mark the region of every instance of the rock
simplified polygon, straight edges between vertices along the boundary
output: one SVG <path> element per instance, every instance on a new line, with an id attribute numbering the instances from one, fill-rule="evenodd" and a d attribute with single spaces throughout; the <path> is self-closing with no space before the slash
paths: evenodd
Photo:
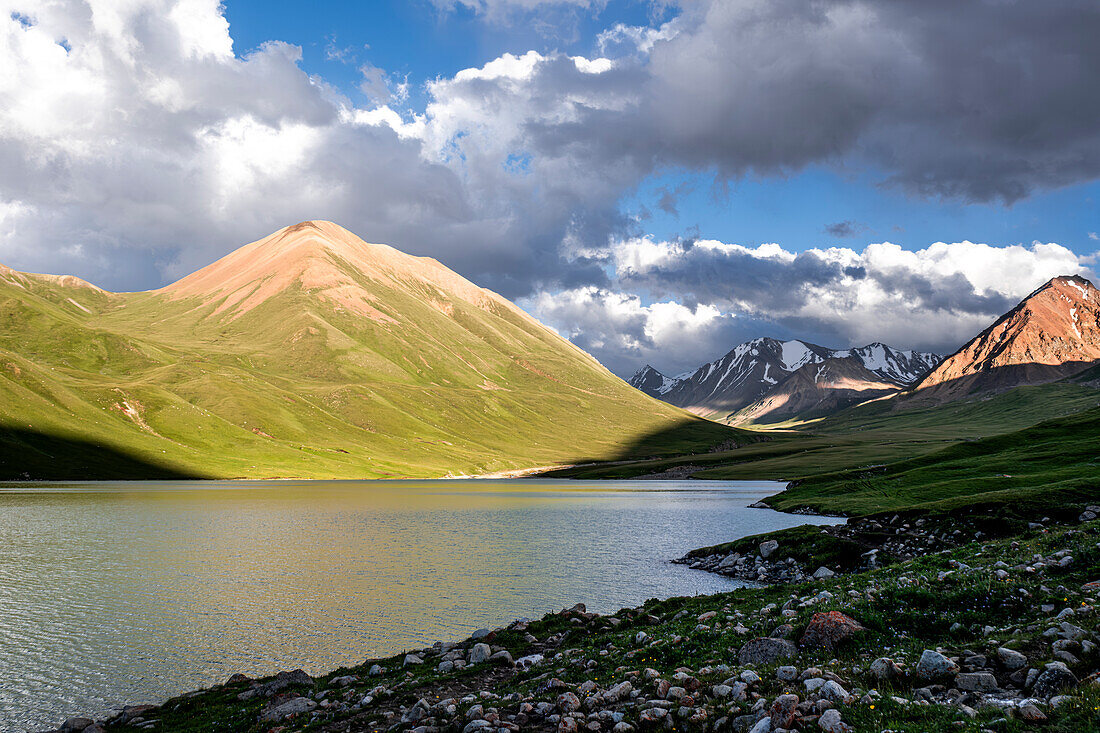
<path id="1" fill-rule="evenodd" d="M 383 674 L 385 670 L 378 664 L 375 664 L 370 667 L 368 674 L 370 676 L 377 676 Z"/>
<path id="2" fill-rule="evenodd" d="M 797 711 L 797 707 L 800 701 L 799 696 L 792 694 L 783 694 L 776 697 L 770 709 L 769 714 L 772 726 L 778 728 L 790 728 Z"/>
<path id="3" fill-rule="evenodd" d="M 790 640 L 762 637 L 748 641 L 741 649 L 738 654 L 738 660 L 741 664 L 766 665 L 771 664 L 781 659 L 797 657 L 798 649 Z"/>
<path id="4" fill-rule="evenodd" d="M 331 681 L 331 685 L 339 687 L 346 687 L 357 683 L 359 680 L 358 676 L 354 675 L 346 675 L 333 678 Z"/>
<path id="5" fill-rule="evenodd" d="M 1047 698 L 1064 689 L 1078 685 L 1078 681 L 1074 674 L 1061 662 L 1053 662 L 1048 664 L 1035 680 L 1031 691 L 1036 697 Z"/>
<path id="6" fill-rule="evenodd" d="M 852 618 L 838 611 L 832 611 L 824 613 L 814 613 L 799 644 L 806 648 L 819 648 L 829 651 L 833 650 L 863 630 L 862 626 Z"/>
<path id="7" fill-rule="evenodd" d="M 825 566 L 820 566 L 813 574 L 812 578 L 819 580 L 826 579 L 834 577 L 837 574 Z"/>
<path id="8" fill-rule="evenodd" d="M 848 692 L 840 684 L 833 680 L 827 680 L 821 687 L 819 691 L 820 696 L 833 702 L 846 702 L 850 696 Z"/>
<path id="9" fill-rule="evenodd" d="M 451 660 L 443 660 L 437 667 L 437 671 L 444 674 L 452 672 L 454 669 L 454 662 Z"/>
<path id="10" fill-rule="evenodd" d="M 557 703 L 559 709 L 567 713 L 576 711 L 580 709 L 581 703 L 577 695 L 571 692 L 565 692 L 558 696 Z"/>
<path id="11" fill-rule="evenodd" d="M 712 696 L 719 699 L 724 699 L 730 697 L 733 689 L 730 685 L 723 684 L 712 686 L 711 691 Z"/>
<path id="12" fill-rule="evenodd" d="M 1014 671 L 1022 668 L 1027 665 L 1027 657 L 1023 654 L 1015 650 L 1004 647 L 999 647 L 996 651 L 998 658 L 1003 666 L 1010 671 Z"/>
<path id="13" fill-rule="evenodd" d="M 781 681 L 794 681 L 798 676 L 798 669 L 793 666 L 779 666 L 776 672 L 777 678 Z"/>
<path id="14" fill-rule="evenodd" d="M 250 682 L 252 680 L 247 676 L 240 673 L 236 673 L 231 675 L 224 684 L 227 686 L 244 683 Z"/>
<path id="15" fill-rule="evenodd" d="M 614 704 L 629 698 L 629 696 L 633 689 L 632 685 L 628 680 L 618 684 L 606 691 L 603 696 L 605 701 L 611 704 Z"/>
<path id="16" fill-rule="evenodd" d="M 1022 720 L 1034 722 L 1043 721 L 1047 720 L 1047 716 L 1033 704 L 1028 703 L 1019 707 L 1017 711 Z"/>
<path id="17" fill-rule="evenodd" d="M 916 668 L 917 677 L 927 680 L 934 680 L 953 675 L 958 672 L 958 665 L 942 654 L 933 650 L 925 649 L 922 654 Z"/>
<path id="18" fill-rule="evenodd" d="M 515 663 L 510 653 L 506 649 L 492 654 L 489 658 L 489 661 L 505 666 L 515 666 Z"/>
<path id="19" fill-rule="evenodd" d="M 613 730 L 612 728 L 613 733 L 633 733 L 634 727 L 628 723 L 620 721 L 614 725 Z"/>
<path id="20" fill-rule="evenodd" d="M 958 689 L 966 691 L 977 692 L 989 692 L 998 689 L 997 680 L 991 673 L 985 672 L 977 672 L 973 673 L 962 673 L 957 676 L 955 683 Z"/>
<path id="21" fill-rule="evenodd" d="M 463 733 L 474 733 L 474 731 L 489 729 L 493 728 L 493 726 L 489 721 L 482 719 L 476 719 L 478 720 L 473 720 L 466 724 L 463 729 Z"/>
<path id="22" fill-rule="evenodd" d="M 902 677 L 904 673 L 901 667 L 895 663 L 892 659 L 886 658 L 877 658 L 871 664 L 869 668 L 869 672 L 874 679 L 881 681 L 888 681 Z"/>
<path id="23" fill-rule="evenodd" d="M 75 717 L 65 720 L 60 729 L 63 733 L 68 733 L 82 731 L 87 727 L 94 724 L 94 720 L 84 717 Z"/>
<path id="24" fill-rule="evenodd" d="M 270 708 L 262 713 L 260 717 L 260 722 L 278 722 L 294 715 L 305 713 L 310 711 L 317 707 L 317 703 L 310 699 L 305 697 L 297 697 L 274 707 Z"/>
<path id="25" fill-rule="evenodd" d="M 468 662 L 471 664 L 476 664 L 487 661 L 491 655 L 491 649 L 488 644 L 482 643 L 477 643 L 472 646 L 468 654 Z"/>
<path id="26" fill-rule="evenodd" d="M 815 692 L 821 688 L 825 684 L 826 680 L 820 677 L 810 677 L 802 682 L 807 693 Z"/>
<path id="27" fill-rule="evenodd" d="M 767 540 L 759 545 L 759 553 L 762 558 L 766 559 L 778 549 L 779 543 L 775 540 Z"/>
<path id="28" fill-rule="evenodd" d="M 544 655 L 540 654 L 531 654 L 533 655 L 528 655 L 515 660 L 516 666 L 522 669 L 527 669 L 541 663 L 544 659 Z"/>
<path id="29" fill-rule="evenodd" d="M 772 722 L 770 717 L 765 716 L 758 721 L 749 731 L 749 733 L 769 733 L 772 729 Z"/>
<path id="30" fill-rule="evenodd" d="M 419 655 L 415 654 L 407 654 L 404 659 L 403 664 L 404 666 L 415 665 L 423 664 L 423 659 Z"/>
<path id="31" fill-rule="evenodd" d="M 818 724 L 819 728 L 827 733 L 850 733 L 853 729 L 844 723 L 839 712 L 835 709 L 828 709 L 822 714 L 818 720 Z"/>

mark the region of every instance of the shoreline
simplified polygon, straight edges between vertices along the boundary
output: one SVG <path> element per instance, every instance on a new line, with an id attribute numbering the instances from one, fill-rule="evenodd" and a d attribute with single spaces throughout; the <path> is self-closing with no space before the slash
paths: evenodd
<path id="1" fill-rule="evenodd" d="M 870 731 L 871 727 L 850 726 L 877 706 L 903 718 L 921 707 L 959 711 L 964 720 L 979 720 L 990 708 L 1014 721 L 1056 718 L 1077 693 L 1100 704 L 1100 635 L 1096 633 L 1100 567 L 1100 525 L 1093 516 L 1073 525 L 1033 526 L 1025 539 L 967 536 L 959 529 L 921 521 L 921 532 L 900 532 L 871 555 L 872 562 L 818 578 L 776 579 L 764 586 L 699 597 L 656 600 L 609 615 L 587 614 L 583 603 L 533 622 L 522 620 L 454 642 L 375 659 L 313 678 L 298 670 L 256 680 L 236 675 L 223 685 L 187 693 L 157 705 L 130 706 L 112 718 L 79 729 L 71 725 L 64 733 L 124 730 L 202 730 L 160 726 L 198 704 L 211 719 L 238 721 L 226 729 L 255 732 L 308 730 L 497 733 L 534 730 L 555 732 L 669 730 L 669 724 L 695 731 L 756 731 L 764 718 L 774 719 L 784 697 L 801 695 L 791 719 L 812 724 L 809 730 Z M 1044 572 L 1078 578 L 1079 592 L 1066 584 L 1064 593 L 1081 597 L 1077 609 L 1036 601 L 1013 610 L 1017 618 L 1007 626 L 953 623 L 922 650 L 906 649 L 907 631 L 885 647 L 896 652 L 854 675 L 819 656 L 805 638 L 816 624 L 840 623 L 821 633 L 847 635 L 851 620 L 861 633 L 876 632 L 874 614 L 860 613 L 860 605 L 877 599 L 889 579 L 897 590 L 919 591 L 923 584 L 964 578 L 982 590 L 991 571 L 993 578 L 1029 580 L 1025 598 L 1042 593 Z M 988 653 L 949 654 L 961 634 L 998 639 Z M 725 544 L 776 542 L 767 555 L 777 557 L 802 546 L 784 547 L 783 530 Z M 677 654 L 713 656 L 729 639 L 731 653 L 702 666 Z M 728 557 L 724 546 L 694 550 L 680 559 Z M 917 542 L 949 534 L 956 539 L 938 547 L 916 547 Z M 833 657 L 848 644 L 846 636 L 817 651 Z M 956 605 L 938 612 L 964 619 L 970 610 Z M 991 557 L 1014 554 L 1026 559 L 1016 565 Z M 944 667 L 936 677 L 921 670 L 934 662 Z M 1077 547 L 1050 551 L 1052 539 Z M 907 521 L 897 515 L 888 524 L 903 530 Z M 846 693 L 823 693 L 829 680 Z M 579 666 L 572 664 L 577 654 L 592 655 Z M 817 535 L 842 526 L 811 527 Z M 770 702 L 776 682 L 785 690 Z M 870 684 L 888 687 L 890 696 Z M 1020 567 L 1038 575 L 1030 580 Z M 496 719 L 470 717 L 495 713 Z"/>
<path id="2" fill-rule="evenodd" d="M 389 731 L 491 733 L 520 730 L 631 733 L 636 730 L 753 731 L 775 730 L 880 731 L 890 721 L 922 720 L 922 731 L 957 730 L 957 720 L 987 723 L 993 727 L 1071 718 L 1100 706 L 1100 635 L 1096 633 L 1100 572 L 1100 524 L 1094 517 L 1074 524 L 1050 523 L 1007 538 L 977 537 L 834 576 L 697 597 L 656 600 L 606 616 L 588 613 L 583 604 L 538 619 L 480 631 L 460 642 L 447 642 L 311 677 L 298 670 L 255 681 L 236 674 L 225 684 L 172 698 L 158 706 L 131 706 L 95 727 L 60 729 L 88 733 L 133 729 L 205 730 L 179 726 L 181 720 L 200 720 L 228 731 Z M 933 605 L 906 626 L 883 626 L 886 607 L 902 621 L 917 598 Z M 975 622 L 976 601 L 992 592 L 1001 600 L 981 613 L 986 625 Z M 1054 597 L 1044 583 L 1057 586 L 1071 604 Z M 929 598 L 923 591 L 933 583 L 945 589 Z M 867 648 L 885 651 L 868 666 Z M 923 537 L 946 530 L 929 526 Z"/>

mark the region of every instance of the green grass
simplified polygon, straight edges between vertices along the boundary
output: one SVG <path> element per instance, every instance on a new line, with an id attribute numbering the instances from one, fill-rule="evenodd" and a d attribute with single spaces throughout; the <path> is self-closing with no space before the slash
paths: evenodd
<path id="1" fill-rule="evenodd" d="M 1025 518 L 1046 515 L 1062 507 L 1100 500 L 1100 407 L 1071 416 L 1045 421 L 1023 430 L 955 445 L 922 456 L 877 467 L 821 474 L 801 479 L 783 493 L 770 498 L 769 503 L 780 510 L 806 506 L 816 510 L 863 514 L 897 511 L 951 512 L 965 507 L 996 509 L 1000 514 Z"/>
<path id="2" fill-rule="evenodd" d="M 384 323 L 335 308 L 312 293 L 292 287 L 240 316 L 196 300 L 170 300 L 156 293 L 113 294 L 33 280 L 21 284 L 0 278 L 0 429 L 0 478 L 36 477 L 130 478 L 143 464 L 180 475 L 216 477 L 387 478 L 474 474 L 585 461 L 615 460 L 704 451 L 742 433 L 703 420 L 637 392 L 552 331 L 504 307 L 479 308 L 456 297 L 372 281 L 360 274 L 360 284 L 379 309 L 400 322 Z M 3 440 L 14 429 L 53 445 L 80 443 L 103 451 L 100 459 L 85 453 L 77 466 L 64 449 L 48 452 L 43 460 L 21 463 L 22 443 Z M 129 470 L 116 471 L 113 456 L 125 456 Z M 431 304 L 432 299 L 449 302 L 450 314 Z"/>
<path id="3" fill-rule="evenodd" d="M 776 559 L 792 558 L 803 564 L 812 564 L 815 568 L 822 565 L 842 570 L 850 570 L 859 567 L 865 549 L 856 542 L 822 533 L 821 528 L 813 525 L 803 525 L 758 535 L 748 536 L 734 541 L 697 549 L 688 553 L 688 557 L 703 557 L 721 553 L 728 554 L 733 552 L 750 556 L 758 554 L 760 543 L 767 539 L 777 540 L 780 544 L 775 555 Z"/>

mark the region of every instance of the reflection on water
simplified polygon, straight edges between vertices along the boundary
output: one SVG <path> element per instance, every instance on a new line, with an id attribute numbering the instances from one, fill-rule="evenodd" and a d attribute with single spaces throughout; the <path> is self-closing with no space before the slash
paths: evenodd
<path id="1" fill-rule="evenodd" d="M 299 666 L 314 672 L 469 634 L 472 630 L 585 602 L 592 611 L 609 612 L 655 597 L 717 592 L 736 587 L 736 582 L 668 563 L 689 549 L 781 527 L 832 521 L 745 508 L 781 487 L 774 482 L 575 482 L 540 480 L 386 482 L 202 482 L 90 483 L 0 487 L 0 729 L 44 726 L 76 713 L 102 715 L 118 704 L 151 701 L 223 680 L 233 672 L 261 674 Z"/>

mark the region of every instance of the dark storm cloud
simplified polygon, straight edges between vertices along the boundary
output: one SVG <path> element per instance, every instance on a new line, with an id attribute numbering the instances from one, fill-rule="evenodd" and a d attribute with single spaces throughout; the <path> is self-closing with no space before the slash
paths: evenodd
<path id="1" fill-rule="evenodd" d="M 824 233 L 834 238 L 849 238 L 857 236 L 866 230 L 866 226 L 864 224 L 850 220 L 847 220 L 826 225 L 823 229 Z"/>

